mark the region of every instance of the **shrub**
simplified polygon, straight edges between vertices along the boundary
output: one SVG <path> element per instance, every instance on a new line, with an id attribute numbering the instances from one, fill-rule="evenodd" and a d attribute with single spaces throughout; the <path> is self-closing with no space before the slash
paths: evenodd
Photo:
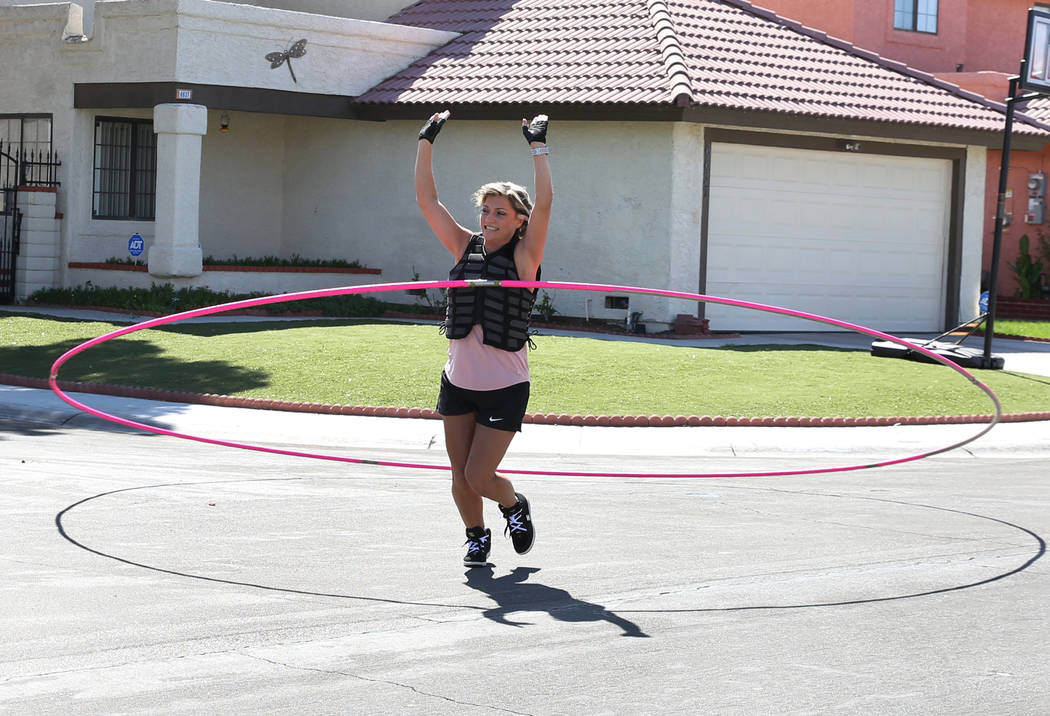
<path id="1" fill-rule="evenodd" d="M 70 289 L 42 289 L 35 292 L 28 298 L 31 303 L 76 306 L 90 306 L 116 308 L 124 310 L 169 313 L 184 311 L 263 296 L 261 293 L 241 294 L 218 292 L 205 288 L 184 288 L 176 290 L 172 284 L 154 284 L 148 289 L 107 287 L 98 287 L 88 282 L 83 286 Z M 320 312 L 322 316 L 341 317 L 379 317 L 386 309 L 404 307 L 357 294 L 304 300 L 260 306 L 260 309 L 272 314 L 287 313 Z"/>
<path id="2" fill-rule="evenodd" d="M 351 261 L 340 259 L 306 259 L 294 253 L 290 258 L 281 258 L 274 256 L 266 256 L 259 258 L 234 256 L 227 259 L 217 259 L 212 256 L 205 257 L 202 263 L 207 266 L 248 266 L 271 267 L 352 268 L 365 268 L 361 263 L 355 260 Z M 109 257 L 103 263 L 111 265 L 133 265 L 146 266 L 146 261 L 136 258 Z"/>
<path id="3" fill-rule="evenodd" d="M 1041 283 L 1043 271 L 1043 263 L 1038 259 L 1033 259 L 1029 252 L 1030 246 L 1030 239 L 1026 233 L 1019 238 L 1019 252 L 1016 262 L 1008 265 L 1015 275 L 1018 286 L 1017 294 L 1021 298 L 1037 298 L 1041 296 Z M 1046 241 L 1041 236 L 1041 241 Z"/>

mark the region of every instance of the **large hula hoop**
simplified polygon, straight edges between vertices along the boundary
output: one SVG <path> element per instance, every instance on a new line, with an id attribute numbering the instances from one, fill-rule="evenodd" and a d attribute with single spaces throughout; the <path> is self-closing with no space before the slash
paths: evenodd
<path id="1" fill-rule="evenodd" d="M 668 478 L 720 478 L 813 475 L 891 466 L 915 461 L 953 450 L 972 442 L 989 432 L 1002 418 L 1002 408 L 997 395 L 985 384 L 959 365 L 925 348 L 876 330 L 820 315 L 748 301 L 660 289 L 603 284 L 551 281 L 487 280 L 443 280 L 375 284 L 304 291 L 248 299 L 186 311 L 143 321 L 105 334 L 80 344 L 59 357 L 50 368 L 49 387 L 66 403 L 93 416 L 128 427 L 154 433 L 208 444 L 289 456 L 377 466 L 439 470 L 451 470 L 448 465 L 430 464 L 368 459 L 282 449 L 182 433 L 112 415 L 81 403 L 64 392 L 58 385 L 58 373 L 61 366 L 74 356 L 109 340 L 135 332 L 202 316 L 278 303 L 351 294 L 388 292 L 412 289 L 434 289 L 484 287 L 508 287 L 557 289 L 602 292 L 622 292 L 713 303 L 783 315 L 826 324 L 899 344 L 959 373 L 988 396 L 995 409 L 991 420 L 974 435 L 942 447 L 904 457 L 868 463 L 795 470 L 702 473 L 636 473 L 510 469 L 500 469 L 501 473 L 544 476 Z"/>

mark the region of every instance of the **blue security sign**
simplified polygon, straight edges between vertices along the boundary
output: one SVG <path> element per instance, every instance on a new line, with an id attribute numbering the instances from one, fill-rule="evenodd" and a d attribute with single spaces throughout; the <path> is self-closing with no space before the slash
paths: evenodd
<path id="1" fill-rule="evenodd" d="M 144 252 L 145 244 L 143 237 L 139 234 L 135 232 L 130 238 L 128 242 L 128 252 L 133 257 L 138 257 Z"/>
<path id="2" fill-rule="evenodd" d="M 987 313 L 989 308 L 989 291 L 985 291 L 981 293 L 979 301 L 979 308 L 982 313 Z"/>

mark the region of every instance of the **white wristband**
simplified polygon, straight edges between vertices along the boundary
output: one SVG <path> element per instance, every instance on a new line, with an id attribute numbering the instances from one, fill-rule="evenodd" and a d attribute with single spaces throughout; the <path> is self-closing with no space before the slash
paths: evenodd
<path id="1" fill-rule="evenodd" d="M 541 147 L 530 148 L 530 153 L 534 156 L 547 155 L 551 152 L 548 146 L 543 146 Z"/>

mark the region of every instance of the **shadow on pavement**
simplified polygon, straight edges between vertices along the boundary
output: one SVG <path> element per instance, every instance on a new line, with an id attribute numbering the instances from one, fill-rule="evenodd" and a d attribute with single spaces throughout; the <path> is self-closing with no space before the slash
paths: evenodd
<path id="1" fill-rule="evenodd" d="M 111 433 L 124 433 L 147 437 L 157 437 L 156 433 L 146 431 L 117 424 L 84 414 L 75 414 L 60 425 L 51 420 L 35 420 L 31 418 L 0 416 L 0 441 L 16 436 L 31 437 L 40 437 L 59 434 L 71 429 L 78 429 Z"/>
<path id="2" fill-rule="evenodd" d="M 466 576 L 468 586 L 486 594 L 496 602 L 498 606 L 484 611 L 483 616 L 501 624 L 513 626 L 527 626 L 528 622 L 510 621 L 508 614 L 516 612 L 546 612 L 559 621 L 569 622 L 606 621 L 622 629 L 622 636 L 635 637 L 649 637 L 638 625 L 617 615 L 601 605 L 577 599 L 566 590 L 526 580 L 540 569 L 531 567 L 518 567 L 506 575 L 494 577 L 492 567 L 475 568 L 468 569 Z"/>

